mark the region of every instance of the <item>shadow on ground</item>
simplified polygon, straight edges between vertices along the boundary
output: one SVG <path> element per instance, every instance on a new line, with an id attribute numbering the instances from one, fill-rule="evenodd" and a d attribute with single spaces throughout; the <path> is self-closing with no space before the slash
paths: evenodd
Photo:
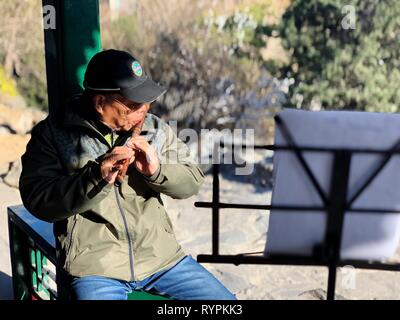
<path id="1" fill-rule="evenodd" d="M 12 278 L 8 275 L 0 271 L 0 300 L 12 300 L 13 298 L 12 282 Z"/>

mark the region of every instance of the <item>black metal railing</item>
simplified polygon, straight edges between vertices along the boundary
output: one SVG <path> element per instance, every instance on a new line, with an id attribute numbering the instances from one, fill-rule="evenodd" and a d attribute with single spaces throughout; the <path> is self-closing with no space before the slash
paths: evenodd
<path id="1" fill-rule="evenodd" d="M 283 127 L 282 131 L 289 145 L 284 146 L 272 145 L 255 145 L 251 146 L 243 144 L 239 145 L 220 143 L 219 146 L 214 146 L 214 150 L 220 147 L 261 149 L 265 150 L 294 152 L 307 176 L 322 200 L 323 206 L 282 205 L 225 203 L 220 201 L 220 163 L 214 163 L 212 167 L 213 183 L 212 202 L 195 202 L 195 206 L 199 208 L 212 208 L 212 254 L 198 254 L 197 261 L 206 263 L 255 264 L 315 266 L 328 266 L 327 300 L 335 299 L 336 273 L 338 267 L 351 266 L 355 268 L 394 271 L 400 271 L 400 263 L 383 263 L 379 261 L 353 260 L 342 260 L 340 256 L 343 228 L 345 214 L 359 213 L 368 214 L 387 214 L 400 213 L 400 209 L 386 208 L 357 208 L 353 207 L 354 202 L 371 183 L 389 161 L 392 156 L 400 153 L 400 142 L 395 143 L 389 150 L 381 150 L 362 148 L 333 148 L 305 146 L 299 147 L 295 145 L 291 136 Z M 315 212 L 327 214 L 327 219 L 324 242 L 315 246 L 312 256 L 279 254 L 256 256 L 249 254 L 224 255 L 219 253 L 219 219 L 220 209 L 249 209 L 283 211 L 289 211 L 293 213 Z M 349 181 L 350 166 L 353 154 L 378 154 L 382 155 L 381 161 L 366 180 L 364 184 L 355 192 L 354 196 L 347 200 L 347 188 Z M 312 153 L 333 153 L 333 162 L 329 195 L 326 195 L 302 155 L 307 152 Z"/>

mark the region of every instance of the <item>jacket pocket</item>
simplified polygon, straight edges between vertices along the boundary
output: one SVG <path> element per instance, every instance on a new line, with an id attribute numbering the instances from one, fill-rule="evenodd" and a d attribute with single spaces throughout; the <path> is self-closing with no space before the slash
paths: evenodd
<path id="1" fill-rule="evenodd" d="M 160 207 L 160 209 L 159 211 L 161 216 L 161 220 L 164 230 L 169 233 L 174 235 L 173 226 L 171 221 L 167 214 L 166 209 L 165 211 L 164 207 Z"/>
<path id="2" fill-rule="evenodd" d="M 77 214 L 73 216 L 72 220 L 68 225 L 68 235 L 66 241 L 66 254 L 65 267 L 68 271 L 71 262 L 76 254 L 76 250 L 74 249 L 76 238 L 75 240 L 78 222 L 79 218 L 78 220 L 79 215 Z"/>

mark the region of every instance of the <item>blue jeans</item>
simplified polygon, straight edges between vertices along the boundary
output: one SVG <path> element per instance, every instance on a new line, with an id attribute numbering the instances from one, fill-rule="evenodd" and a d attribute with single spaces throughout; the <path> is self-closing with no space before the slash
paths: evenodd
<path id="1" fill-rule="evenodd" d="M 130 282 L 98 276 L 86 276 L 78 278 L 74 278 L 71 283 L 73 297 L 78 300 L 127 300 L 128 294 L 134 290 L 143 290 L 148 292 L 166 296 L 178 300 L 236 300 L 236 297 L 230 292 L 208 271 L 190 256 L 186 256 L 170 269 L 161 271 L 141 281 Z"/>

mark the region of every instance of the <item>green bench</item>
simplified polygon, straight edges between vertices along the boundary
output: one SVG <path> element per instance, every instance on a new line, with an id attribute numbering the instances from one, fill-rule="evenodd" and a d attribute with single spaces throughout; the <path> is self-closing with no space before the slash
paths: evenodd
<path id="1" fill-rule="evenodd" d="M 22 205 L 8 207 L 8 221 L 13 284 L 14 295 L 14 299 L 19 300 L 57 300 L 65 289 L 56 280 L 57 269 L 58 269 L 56 256 L 55 241 L 53 233 L 53 225 L 44 221 L 39 220 L 29 213 Z M 128 295 L 128 300 L 169 300 L 168 298 L 143 291 L 135 291 Z"/>

